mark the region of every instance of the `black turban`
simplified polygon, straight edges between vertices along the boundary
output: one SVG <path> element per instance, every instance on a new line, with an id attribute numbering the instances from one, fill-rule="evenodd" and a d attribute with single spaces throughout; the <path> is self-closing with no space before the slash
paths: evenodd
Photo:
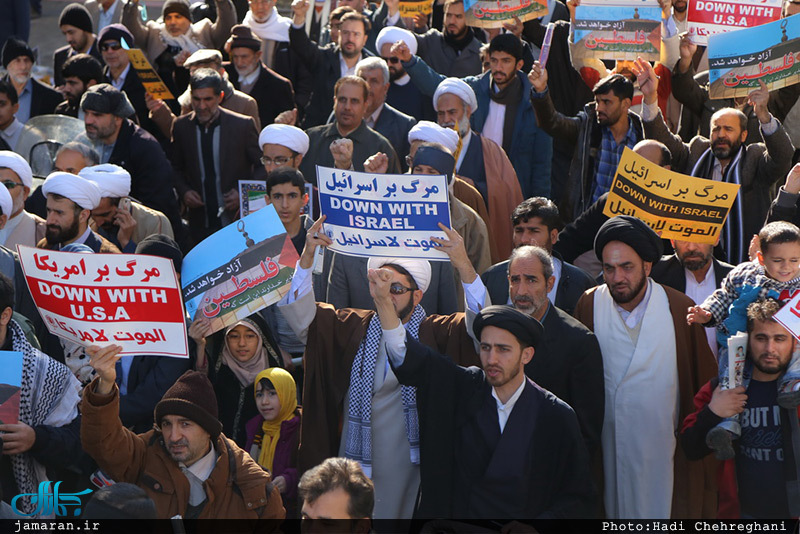
<path id="1" fill-rule="evenodd" d="M 644 261 L 655 263 L 660 259 L 663 252 L 663 244 L 661 238 L 644 222 L 638 218 L 626 215 L 622 215 L 611 218 L 602 225 L 595 238 L 594 249 L 597 257 L 602 263 L 602 253 L 605 246 L 612 241 L 619 241 L 631 246 Z"/>
<path id="2" fill-rule="evenodd" d="M 510 306 L 504 305 L 492 305 L 482 309 L 475 319 L 473 325 L 474 336 L 479 340 L 483 328 L 487 326 L 494 326 L 512 333 L 522 345 L 536 348 L 543 336 L 544 330 L 540 322 L 531 316 L 523 313 Z"/>

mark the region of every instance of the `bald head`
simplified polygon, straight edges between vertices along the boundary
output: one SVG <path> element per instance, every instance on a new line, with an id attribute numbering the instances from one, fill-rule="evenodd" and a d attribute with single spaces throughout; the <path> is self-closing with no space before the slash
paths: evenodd
<path id="1" fill-rule="evenodd" d="M 649 139 L 638 142 L 634 147 L 633 151 L 640 156 L 655 164 L 667 169 L 671 169 L 671 154 L 668 148 L 662 143 L 658 141 Z"/>

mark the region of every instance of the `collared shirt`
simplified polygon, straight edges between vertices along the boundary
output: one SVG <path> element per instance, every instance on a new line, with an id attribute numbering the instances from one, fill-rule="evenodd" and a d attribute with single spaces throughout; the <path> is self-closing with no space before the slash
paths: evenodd
<path id="1" fill-rule="evenodd" d="M 131 67 L 130 62 L 122 72 L 117 79 L 111 79 L 111 84 L 117 89 L 121 91 Z"/>
<path id="2" fill-rule="evenodd" d="M 556 300 L 556 296 L 558 288 L 560 281 L 562 270 L 562 261 L 556 257 L 552 257 L 553 271 L 553 276 L 555 277 L 555 281 L 552 290 L 548 292 L 548 298 L 555 306 Z"/>
<path id="3" fill-rule="evenodd" d="M 502 403 L 497 394 L 495 388 L 492 388 L 492 395 L 496 400 L 498 415 L 498 419 L 501 435 L 504 430 L 508 419 L 516 403 L 524 390 L 526 381 L 524 377 L 522 382 L 518 388 L 505 404 Z"/>
<path id="4" fill-rule="evenodd" d="M 596 201 L 603 194 L 609 191 L 618 165 L 625 147 L 633 148 L 638 141 L 637 134 L 633 126 L 633 122 L 629 120 L 629 127 L 621 143 L 617 143 L 610 128 L 606 126 L 601 127 L 602 133 L 600 151 L 595 166 L 595 180 L 592 201 Z"/>
<path id="5" fill-rule="evenodd" d="M 105 144 L 102 144 L 101 155 L 100 153 L 101 159 L 101 163 L 108 163 L 115 147 L 115 143 L 109 145 Z"/>
<path id="6" fill-rule="evenodd" d="M 351 67 L 348 66 L 346 62 L 344 57 L 341 52 L 339 52 L 340 62 L 340 73 L 341 77 L 351 75 L 355 75 L 356 63 Z"/>
<path id="7" fill-rule="evenodd" d="M 188 472 L 189 471 L 202 481 L 204 481 L 208 479 L 216 464 L 216 452 L 212 444 L 208 453 L 202 458 L 187 468 Z M 184 464 L 180 463 L 180 467 L 186 467 Z"/>
<path id="8" fill-rule="evenodd" d="M 107 10 L 103 10 L 102 5 L 98 2 L 99 12 L 98 23 L 98 27 L 96 28 L 97 34 L 105 27 L 114 23 L 113 16 L 118 3 L 121 0 L 114 0 L 114 2 L 109 6 Z M 132 46 L 133 42 L 128 44 Z"/>
<path id="9" fill-rule="evenodd" d="M 15 117 L 14 121 L 4 130 L 0 130 L 0 136 L 9 146 L 11 150 L 15 150 L 17 144 L 21 133 L 25 125 L 19 119 Z"/>
<path id="10" fill-rule="evenodd" d="M 631 311 L 627 311 L 615 302 L 614 304 L 622 319 L 629 328 L 635 328 L 641 321 L 644 317 L 652 290 L 652 282 L 648 277 L 647 282 L 647 287 L 645 295 L 641 302 Z"/>
<path id="11" fill-rule="evenodd" d="M 686 283 L 685 294 L 698 304 L 702 304 L 708 296 L 710 296 L 716 289 L 716 280 L 713 262 L 712 261 L 705 277 L 701 282 L 697 282 L 696 278 L 692 272 L 684 268 Z M 705 330 L 709 345 L 716 358 L 718 352 L 718 348 L 716 338 L 716 327 L 706 327 Z"/>
<path id="12" fill-rule="evenodd" d="M 376 110 L 373 114 L 366 118 L 366 123 L 370 128 L 374 128 L 374 126 L 378 119 L 381 113 L 384 108 L 385 104 L 381 104 Z"/>
<path id="13" fill-rule="evenodd" d="M 253 72 L 243 77 L 239 75 L 238 82 L 242 88 L 248 88 L 248 91 L 244 91 L 249 93 L 249 91 L 256 82 L 260 74 L 260 68 L 256 67 Z"/>
<path id="14" fill-rule="evenodd" d="M 33 83 L 32 79 L 28 79 L 28 80 L 24 87 L 22 92 L 19 96 L 19 108 L 15 115 L 20 122 L 24 124 L 30 119 L 32 100 L 32 91 Z"/>

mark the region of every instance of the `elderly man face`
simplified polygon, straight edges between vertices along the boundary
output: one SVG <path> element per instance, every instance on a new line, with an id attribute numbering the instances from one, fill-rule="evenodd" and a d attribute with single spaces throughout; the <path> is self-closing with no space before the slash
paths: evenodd
<path id="1" fill-rule="evenodd" d="M 121 119 L 110 113 L 100 113 L 89 110 L 84 111 L 84 118 L 86 133 L 90 140 L 103 142 L 117 134 L 121 124 Z"/>
<path id="2" fill-rule="evenodd" d="M 391 48 L 394 43 L 385 43 L 381 48 L 380 55 L 387 63 L 390 74 L 390 81 L 395 81 L 405 75 L 405 71 L 399 59 L 396 54 L 391 54 Z"/>
<path id="3" fill-rule="evenodd" d="M 191 89 L 191 97 L 192 107 L 199 122 L 204 124 L 213 119 L 216 115 L 223 97 L 223 93 L 215 94 L 214 88 L 208 88 Z"/>
<path id="4" fill-rule="evenodd" d="M 123 48 L 118 40 L 107 39 L 100 45 L 100 49 L 103 60 L 110 69 L 115 70 L 126 68 L 130 61 L 125 49 Z"/>
<path id="5" fill-rule="evenodd" d="M 33 61 L 27 55 L 23 55 L 12 59 L 7 67 L 8 74 L 13 83 L 20 85 L 26 83 L 30 79 L 33 66 Z"/>
<path id="6" fill-rule="evenodd" d="M 366 113 L 370 115 L 375 112 L 378 108 L 385 103 L 386 98 L 389 87 L 389 81 L 384 79 L 382 69 L 362 69 L 358 75 L 365 80 L 369 86 L 368 103 Z"/>
<path id="7" fill-rule="evenodd" d="M 603 275 L 612 297 L 616 303 L 624 306 L 633 302 L 644 293 L 652 263 L 643 261 L 633 248 L 620 241 L 611 241 L 602 250 Z"/>
<path id="8" fill-rule="evenodd" d="M 54 163 L 54 170 L 73 174 L 77 174 L 82 169 L 88 166 L 84 156 L 79 152 L 72 150 L 63 150 L 58 154 Z"/>
<path id="9" fill-rule="evenodd" d="M 266 21 L 276 3 L 276 0 L 249 0 L 248 3 L 251 13 L 256 22 L 262 23 Z"/>
<path id="10" fill-rule="evenodd" d="M 548 299 L 547 295 L 555 282 L 555 277 L 545 278 L 544 267 L 539 258 L 531 254 L 515 258 L 513 262 L 509 263 L 508 271 L 509 289 L 509 296 L 514 307 L 521 312 L 529 315 L 533 315 L 541 311 L 542 313 L 547 304 Z"/>
<path id="11" fill-rule="evenodd" d="M 189 29 L 191 22 L 189 19 L 175 12 L 171 12 L 164 17 L 164 24 L 167 31 L 172 37 L 177 37 L 186 33 Z"/>
<path id="12" fill-rule="evenodd" d="M 29 187 L 24 186 L 19 176 L 11 168 L 0 167 L 0 181 L 8 190 L 12 199 L 13 204 L 11 214 L 6 214 L 10 217 L 15 216 L 24 209 L 24 201 L 28 198 L 30 191 Z"/>
<path id="13" fill-rule="evenodd" d="M 457 95 L 450 93 L 446 93 L 439 96 L 437 103 L 437 122 L 441 127 L 456 129 L 460 136 L 464 137 L 470 129 L 469 121 L 470 115 L 468 106 Z"/>
<path id="14" fill-rule="evenodd" d="M 239 76 L 246 76 L 252 73 L 259 67 L 260 57 L 261 57 L 260 53 L 249 48 L 245 47 L 237 47 L 231 49 L 231 59 Z"/>
<path id="15" fill-rule="evenodd" d="M 732 111 L 715 114 L 711 120 L 711 139 L 712 151 L 715 157 L 721 160 L 727 160 L 737 153 L 747 136 L 747 130 L 742 130 L 740 119 L 738 115 Z"/>

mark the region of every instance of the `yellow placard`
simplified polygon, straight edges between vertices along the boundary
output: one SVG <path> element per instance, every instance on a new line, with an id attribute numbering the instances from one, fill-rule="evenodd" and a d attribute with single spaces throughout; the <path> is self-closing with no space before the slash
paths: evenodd
<path id="1" fill-rule="evenodd" d="M 131 66 L 136 72 L 146 91 L 149 94 L 155 99 L 169 100 L 175 98 L 156 72 L 151 65 L 144 54 L 140 49 L 128 49 L 126 52 L 130 60 Z"/>
<path id="2" fill-rule="evenodd" d="M 401 17 L 413 17 L 419 13 L 426 15 L 426 16 L 432 14 L 432 2 L 429 0 L 424 0 L 420 1 L 411 1 L 405 2 L 401 1 L 399 4 L 399 10 Z"/>
<path id="3" fill-rule="evenodd" d="M 739 185 L 688 176 L 664 169 L 626 148 L 618 166 L 603 214 L 608 216 L 625 215 L 634 216 L 646 222 L 661 238 L 715 244 L 720 235 L 721 229 L 739 191 Z"/>

